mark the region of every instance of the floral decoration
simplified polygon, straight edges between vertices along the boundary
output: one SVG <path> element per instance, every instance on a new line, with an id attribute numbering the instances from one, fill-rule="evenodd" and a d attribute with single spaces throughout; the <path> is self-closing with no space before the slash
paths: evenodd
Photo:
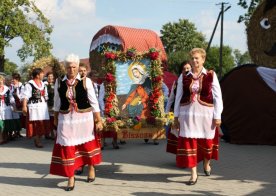
<path id="1" fill-rule="evenodd" d="M 103 68 L 104 73 L 106 77 L 104 82 L 105 88 L 105 108 L 104 112 L 106 117 L 106 126 L 113 126 L 114 128 L 118 120 L 120 122 L 120 126 L 115 127 L 117 128 L 124 127 L 130 127 L 135 129 L 139 129 L 143 126 L 152 125 L 156 125 L 157 120 L 161 124 L 165 121 L 161 118 L 164 118 L 164 103 L 162 90 L 163 74 L 160 57 L 160 52 L 154 48 L 152 48 L 147 51 L 142 53 L 138 53 L 135 48 L 129 48 L 126 52 L 120 51 L 104 50 L 102 54 L 105 58 L 107 64 Z M 152 87 L 149 100 L 149 106 L 151 109 L 151 113 L 149 117 L 143 121 L 142 121 L 140 117 L 130 118 L 123 121 L 119 116 L 118 100 L 116 94 L 116 88 L 117 86 L 115 73 L 116 71 L 115 61 L 126 62 L 130 60 L 135 61 L 143 60 L 142 59 L 150 59 L 150 65 L 148 70 L 150 78 L 152 82 Z M 108 119 L 112 117 L 112 121 Z M 158 118 L 162 119 L 163 120 L 158 120 Z"/>

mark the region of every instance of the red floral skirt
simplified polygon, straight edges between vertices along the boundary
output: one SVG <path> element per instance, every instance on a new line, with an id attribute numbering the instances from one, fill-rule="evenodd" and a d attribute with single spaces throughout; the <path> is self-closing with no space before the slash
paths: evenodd
<path id="1" fill-rule="evenodd" d="M 50 133 L 50 121 L 48 120 L 31 121 L 29 121 L 29 116 L 27 116 L 26 119 L 26 136 L 29 138 L 33 137 L 37 135 L 39 136 L 46 135 Z"/>
<path id="2" fill-rule="evenodd" d="M 178 167 L 185 168 L 191 168 L 197 166 L 197 164 L 205 158 L 209 160 L 212 159 L 218 160 L 219 137 L 218 129 L 216 129 L 215 135 L 214 139 L 201 139 L 189 138 L 179 137 L 178 140 L 177 150 L 176 157 L 176 164 Z"/>
<path id="3" fill-rule="evenodd" d="M 74 146 L 62 146 L 59 144 L 55 143 L 52 154 L 52 158 L 50 168 L 50 174 L 62 176 L 66 177 L 70 177 L 74 176 L 74 171 L 80 167 L 87 164 L 88 165 L 96 165 L 100 163 L 101 163 L 102 159 L 101 152 L 101 148 L 98 142 L 98 141 L 97 137 L 93 140 L 86 143 Z"/>

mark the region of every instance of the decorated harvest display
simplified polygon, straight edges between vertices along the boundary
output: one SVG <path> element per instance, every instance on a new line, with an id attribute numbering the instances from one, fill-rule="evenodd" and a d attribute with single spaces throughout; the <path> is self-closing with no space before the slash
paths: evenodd
<path id="1" fill-rule="evenodd" d="M 163 76 L 162 65 L 162 61 L 166 61 L 166 55 L 162 44 L 158 36 L 155 32 L 148 30 L 130 28 L 113 26 L 107 26 L 100 30 L 94 37 L 91 44 L 90 53 L 90 63 L 92 72 L 103 81 L 105 92 L 104 100 L 105 106 L 104 110 L 105 120 L 105 130 L 117 132 L 119 138 L 152 138 L 159 139 L 165 137 L 163 128 L 169 119 L 165 117 L 164 110 L 164 99 L 162 89 Z"/>

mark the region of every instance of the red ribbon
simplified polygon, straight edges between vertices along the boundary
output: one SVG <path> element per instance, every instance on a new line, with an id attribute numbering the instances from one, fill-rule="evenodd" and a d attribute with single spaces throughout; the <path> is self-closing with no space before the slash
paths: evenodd
<path id="1" fill-rule="evenodd" d="M 195 99 L 196 93 L 193 92 L 191 96 L 192 102 L 195 102 Z"/>
<path id="2" fill-rule="evenodd" d="M 73 94 L 73 90 L 72 89 L 68 90 L 70 91 L 69 94 L 70 103 L 71 107 L 70 106 L 70 110 L 72 113 L 74 109 L 76 112 L 77 106 L 77 105 L 73 97 L 74 97 Z M 72 88 L 73 84 L 73 81 L 71 84 L 69 80 L 66 81 L 68 87 L 71 88 Z"/>

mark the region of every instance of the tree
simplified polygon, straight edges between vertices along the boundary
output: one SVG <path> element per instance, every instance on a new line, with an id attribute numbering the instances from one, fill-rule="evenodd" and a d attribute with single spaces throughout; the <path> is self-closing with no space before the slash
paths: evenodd
<path id="1" fill-rule="evenodd" d="M 21 66 L 20 65 L 19 72 L 21 76 L 21 82 L 23 83 L 28 81 L 29 77 L 29 70 L 31 66 L 31 64 L 25 64 Z"/>
<path id="2" fill-rule="evenodd" d="M 0 72 L 4 70 L 5 52 L 5 48 L 11 46 L 10 42 L 15 38 L 20 38 L 23 40 L 23 44 L 21 48 L 17 51 L 17 54 L 23 62 L 29 57 L 32 56 L 35 60 L 45 56 L 49 56 L 52 48 L 52 44 L 50 42 L 50 36 L 53 27 L 51 26 L 49 21 L 43 14 L 36 6 L 32 0 L 1 0 L 0 3 Z"/>
<path id="3" fill-rule="evenodd" d="M 220 48 L 219 46 L 215 46 L 210 48 L 207 54 L 206 61 L 204 66 L 208 69 L 212 69 L 213 70 L 218 74 L 220 69 L 219 64 L 219 52 Z M 223 62 L 222 72 L 222 76 L 231 70 L 235 65 L 234 57 L 232 55 L 232 48 L 228 46 L 223 46 L 223 54 L 222 58 Z"/>
<path id="4" fill-rule="evenodd" d="M 238 22 L 241 23 L 239 22 L 244 22 L 246 26 L 247 26 L 251 17 L 251 16 L 260 2 L 262 1 L 260 0 L 239 0 L 238 5 L 245 9 L 247 9 L 247 13 L 246 13 L 243 15 L 239 16 Z"/>
<path id="5" fill-rule="evenodd" d="M 161 33 L 161 39 L 164 45 L 166 52 L 169 54 L 176 51 L 189 51 L 193 48 L 196 47 L 201 47 L 205 48 L 206 44 L 205 38 L 203 34 L 200 32 L 198 32 L 194 24 L 190 22 L 186 19 L 179 19 L 179 21 L 174 23 L 169 22 L 162 26 Z"/>
<path id="6" fill-rule="evenodd" d="M 189 54 L 189 52 L 183 51 L 178 51 L 168 54 L 168 69 L 170 72 L 174 72 L 174 73 L 178 74 L 179 70 L 178 70 L 180 65 L 181 65 L 182 62 L 190 59 Z"/>
<path id="7" fill-rule="evenodd" d="M 163 26 L 161 30 L 161 39 L 164 45 L 166 51 L 168 55 L 168 70 L 176 73 L 178 72 L 178 68 L 183 61 L 189 59 L 189 55 L 188 54 L 191 49 L 196 47 L 200 47 L 205 48 L 207 44 L 207 43 L 204 36 L 201 32 L 198 32 L 194 24 L 185 19 L 179 19 L 179 21 L 174 23 L 169 22 L 164 25 Z"/>
<path id="8" fill-rule="evenodd" d="M 251 63 L 252 61 L 250 57 L 249 52 L 247 51 L 242 54 L 240 50 L 236 49 L 233 51 L 235 62 L 235 64 L 238 66 L 244 64 Z"/>
<path id="9" fill-rule="evenodd" d="M 15 72 L 17 71 L 17 67 L 19 67 L 14 63 L 10 61 L 8 60 L 10 59 L 5 59 L 4 68 L 4 73 L 8 75 L 10 75 Z"/>

